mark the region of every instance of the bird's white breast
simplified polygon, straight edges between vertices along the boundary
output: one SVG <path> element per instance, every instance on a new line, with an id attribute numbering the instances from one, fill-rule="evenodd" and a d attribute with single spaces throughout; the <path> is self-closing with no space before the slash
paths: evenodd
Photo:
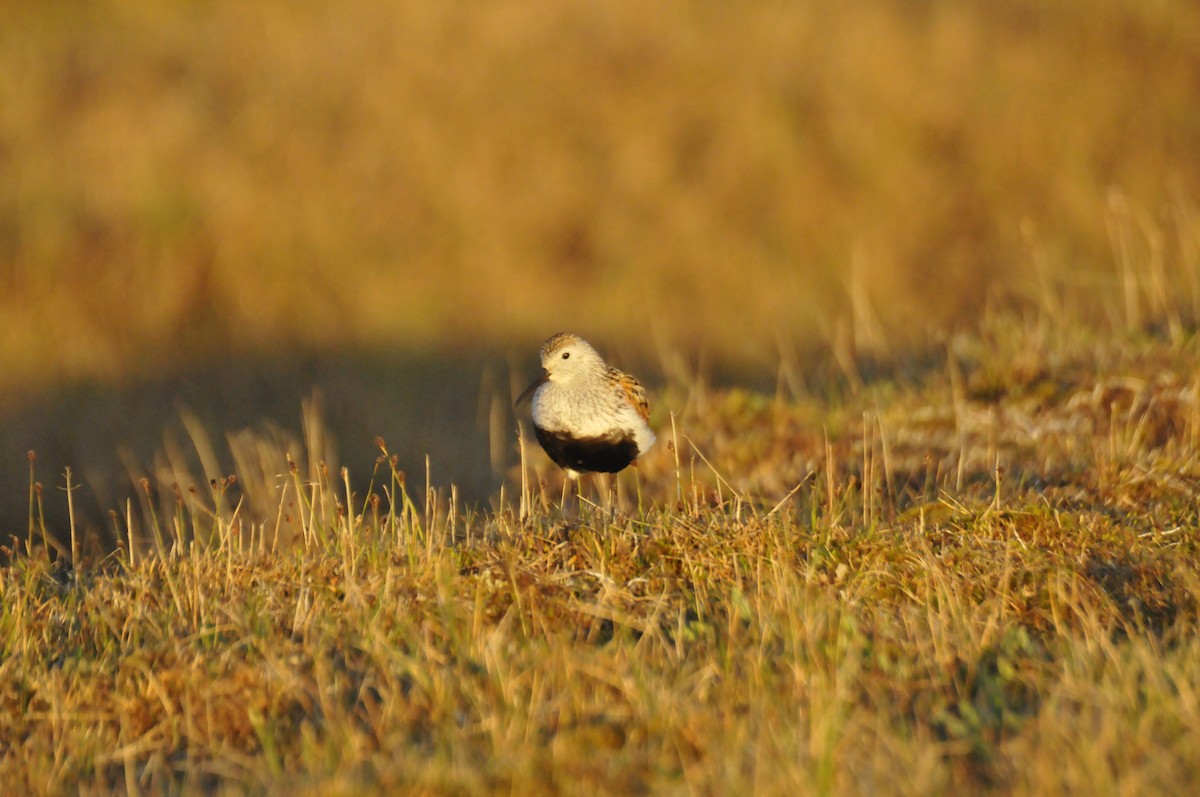
<path id="1" fill-rule="evenodd" d="M 601 437 L 619 434 L 633 436 L 640 454 L 649 449 L 656 440 L 655 434 L 619 389 L 614 390 L 608 383 L 600 383 L 594 387 L 565 387 L 549 382 L 540 387 L 533 396 L 532 413 L 535 424 L 543 429 L 565 433 L 578 438 Z"/>

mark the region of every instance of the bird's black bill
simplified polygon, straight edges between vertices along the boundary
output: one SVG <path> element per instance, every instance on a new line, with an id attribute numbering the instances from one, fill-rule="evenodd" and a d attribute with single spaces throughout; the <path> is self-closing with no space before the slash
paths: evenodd
<path id="1" fill-rule="evenodd" d="M 514 406 L 519 406 L 529 398 L 536 390 L 539 387 L 547 382 L 549 378 L 549 374 L 544 368 L 540 374 L 520 395 L 514 403 Z"/>

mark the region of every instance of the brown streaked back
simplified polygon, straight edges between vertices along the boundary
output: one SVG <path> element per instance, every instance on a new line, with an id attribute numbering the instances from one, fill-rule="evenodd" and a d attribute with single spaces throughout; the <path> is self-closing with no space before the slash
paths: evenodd
<path id="1" fill-rule="evenodd" d="M 621 388 L 630 403 L 636 410 L 641 418 L 645 421 L 649 421 L 649 405 L 645 390 L 636 378 L 611 366 L 608 372 L 608 378 Z"/>

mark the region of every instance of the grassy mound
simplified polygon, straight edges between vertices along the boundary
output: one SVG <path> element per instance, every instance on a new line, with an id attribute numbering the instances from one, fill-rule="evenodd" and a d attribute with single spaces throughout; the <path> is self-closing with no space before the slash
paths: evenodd
<path id="1" fill-rule="evenodd" d="M 370 489 L 361 494 L 298 450 L 272 480 L 246 472 L 112 518 L 123 548 L 70 569 L 71 531 L 30 524 L 35 546 L 0 572 L 1 774 L 22 791 L 296 793 L 705 793 L 946 794 L 1188 793 L 1200 785 L 1197 484 L 1200 450 L 1195 338 L 1151 331 L 1095 336 L 1075 326 L 1002 313 L 984 323 L 984 333 L 951 341 L 939 364 L 864 380 L 820 397 L 782 388 L 775 396 L 674 385 L 658 400 L 662 445 L 619 485 L 617 507 L 600 486 L 569 525 L 560 516 L 553 473 L 529 451 L 505 501 L 484 511 L 462 510 L 449 494 L 416 488 L 383 451 Z"/>

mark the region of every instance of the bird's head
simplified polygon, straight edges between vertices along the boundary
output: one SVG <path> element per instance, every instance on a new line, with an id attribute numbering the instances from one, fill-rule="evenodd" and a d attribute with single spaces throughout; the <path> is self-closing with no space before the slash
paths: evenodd
<path id="1" fill-rule="evenodd" d="M 519 405 L 536 391 L 538 387 L 550 381 L 560 385 L 567 385 L 581 376 L 590 373 L 602 374 L 606 366 L 603 359 L 591 345 L 574 333 L 563 332 L 552 336 L 542 346 L 540 352 L 542 372 L 534 382 L 522 393 L 515 403 Z"/>
<path id="2" fill-rule="evenodd" d="M 565 385 L 581 375 L 602 372 L 606 366 L 602 358 L 591 345 L 577 335 L 570 333 L 558 333 L 547 340 L 540 350 L 541 363 L 549 381 Z"/>

